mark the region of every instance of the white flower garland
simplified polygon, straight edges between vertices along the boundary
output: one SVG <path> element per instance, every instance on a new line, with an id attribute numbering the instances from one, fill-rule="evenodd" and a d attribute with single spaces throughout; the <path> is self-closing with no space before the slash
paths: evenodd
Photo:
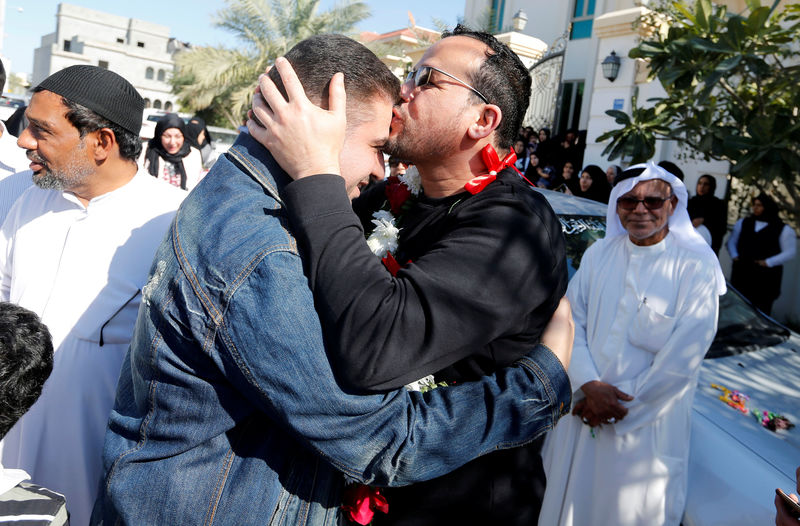
<path id="1" fill-rule="evenodd" d="M 396 219 L 390 211 L 386 210 L 379 210 L 374 212 L 372 222 L 376 226 L 366 240 L 371 251 L 377 256 L 383 258 L 387 253 L 394 253 L 398 246 L 399 229 L 396 225 Z M 408 188 L 412 195 L 418 196 L 422 188 L 420 175 L 416 167 L 412 166 L 407 170 L 406 174 L 397 177 Z"/>

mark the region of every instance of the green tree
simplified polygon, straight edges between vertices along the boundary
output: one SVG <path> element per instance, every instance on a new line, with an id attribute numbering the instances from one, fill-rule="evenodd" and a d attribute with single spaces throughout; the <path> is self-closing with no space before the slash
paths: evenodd
<path id="1" fill-rule="evenodd" d="M 216 13 L 214 24 L 234 35 L 239 43 L 236 47 L 214 46 L 195 47 L 176 56 L 176 71 L 172 78 L 173 90 L 179 95 L 181 106 L 192 113 L 207 110 L 223 115 L 233 128 L 237 127 L 246 114 L 258 76 L 278 57 L 283 55 L 297 42 L 314 35 L 324 33 L 352 34 L 356 24 L 369 16 L 369 9 L 363 1 L 345 0 L 325 12 L 318 12 L 319 0 L 227 0 L 227 6 Z"/>
<path id="2" fill-rule="evenodd" d="M 641 162 L 653 156 L 655 140 L 672 139 L 689 146 L 698 158 L 730 161 L 731 176 L 747 188 L 755 187 L 772 195 L 796 227 L 800 218 L 800 121 L 800 49 L 796 44 L 800 39 L 800 3 L 779 8 L 777 0 L 770 6 L 762 6 L 760 0 L 747 0 L 747 9 L 742 13 L 730 13 L 725 6 L 713 4 L 710 0 L 696 0 L 691 7 L 680 1 L 665 2 L 643 17 L 640 23 L 652 31 L 628 54 L 632 58 L 645 59 L 649 64 L 651 79 L 658 79 L 667 96 L 648 100 L 647 107 L 638 107 L 634 97 L 631 115 L 615 110 L 606 111 L 621 126 L 598 137 L 598 141 L 610 140 L 604 152 L 611 159 L 622 157 Z"/>

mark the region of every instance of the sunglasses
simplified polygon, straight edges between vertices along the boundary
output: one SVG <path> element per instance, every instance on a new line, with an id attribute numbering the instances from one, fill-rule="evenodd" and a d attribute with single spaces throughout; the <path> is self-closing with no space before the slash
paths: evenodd
<path id="1" fill-rule="evenodd" d="M 671 195 L 665 198 L 650 196 L 648 196 L 643 199 L 637 199 L 633 197 L 621 197 L 617 199 L 617 206 L 624 210 L 633 210 L 637 207 L 639 203 L 642 203 L 647 210 L 657 210 L 662 208 L 666 201 L 670 200 L 672 197 Z"/>
<path id="2" fill-rule="evenodd" d="M 434 70 L 458 82 L 459 84 L 475 93 L 479 97 L 486 103 L 489 103 L 488 99 L 476 89 L 457 77 L 442 70 L 431 66 L 423 66 L 417 69 L 413 69 L 409 72 L 404 84 L 412 81 L 415 87 L 421 87 L 432 83 L 431 77 Z"/>

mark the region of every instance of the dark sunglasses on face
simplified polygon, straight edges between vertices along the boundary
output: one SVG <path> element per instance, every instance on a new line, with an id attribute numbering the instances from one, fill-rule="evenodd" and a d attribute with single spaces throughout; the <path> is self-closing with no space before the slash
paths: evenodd
<path id="1" fill-rule="evenodd" d="M 664 198 L 652 196 L 648 196 L 642 199 L 637 199 L 633 197 L 621 197 L 617 199 L 617 206 L 624 210 L 633 210 L 637 207 L 639 203 L 642 203 L 647 210 L 656 210 L 662 208 L 664 204 L 673 196 L 669 196 Z"/>
<path id="2" fill-rule="evenodd" d="M 408 74 L 405 83 L 413 82 L 414 87 L 421 87 L 426 85 L 432 83 L 431 77 L 434 70 L 456 81 L 464 87 L 472 91 L 486 103 L 489 103 L 487 98 L 476 89 L 471 86 L 457 77 L 442 70 L 431 66 L 423 66 L 416 69 L 412 69 Z"/>

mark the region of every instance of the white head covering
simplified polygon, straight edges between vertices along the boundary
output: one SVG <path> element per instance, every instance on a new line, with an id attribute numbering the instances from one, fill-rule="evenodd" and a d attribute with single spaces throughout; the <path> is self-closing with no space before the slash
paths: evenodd
<path id="1" fill-rule="evenodd" d="M 695 229 L 692 224 L 687 211 L 688 197 L 687 189 L 681 180 L 661 167 L 651 161 L 630 167 L 625 171 L 640 168 L 645 170 L 637 176 L 622 180 L 614 186 L 610 195 L 607 216 L 606 238 L 611 238 L 622 235 L 627 235 L 627 231 L 623 227 L 617 213 L 616 199 L 630 191 L 640 182 L 656 179 L 660 179 L 670 184 L 672 188 L 672 193 L 677 197 L 678 201 L 673 213 L 668 220 L 669 231 L 674 237 L 677 243 L 686 249 L 712 256 L 715 265 L 716 285 L 717 292 L 720 296 L 725 293 L 726 289 L 725 279 L 717 257 L 709 246 Z"/>

